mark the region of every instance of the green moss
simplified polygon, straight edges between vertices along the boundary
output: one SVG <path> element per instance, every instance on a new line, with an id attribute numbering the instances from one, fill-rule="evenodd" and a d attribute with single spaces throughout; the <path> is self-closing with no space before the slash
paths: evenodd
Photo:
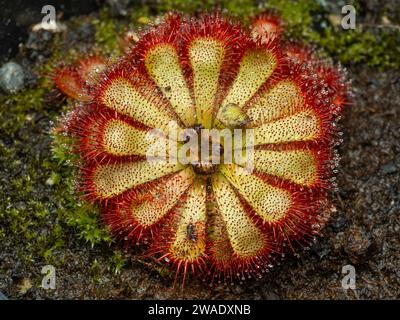
<path id="1" fill-rule="evenodd" d="M 345 30 L 332 24 L 328 16 L 333 13 L 328 11 L 323 7 L 321 2 L 310 0 L 284 1 L 278 0 L 271 0 L 267 2 L 266 7 L 277 11 L 282 16 L 286 29 L 286 37 L 299 40 L 303 42 L 309 43 L 325 50 L 327 54 L 335 58 L 345 64 L 363 64 L 383 70 L 400 67 L 400 38 L 397 33 L 389 30 L 367 30 L 363 29 L 362 24 L 358 24 L 356 30 Z M 360 5 L 357 1 L 351 1 L 358 13 Z"/>
<path id="2" fill-rule="evenodd" d="M 329 54 L 337 56 L 339 60 L 346 64 L 350 63 L 355 64 L 366 64 L 372 67 L 376 67 L 381 70 L 400 67 L 400 36 L 387 32 L 381 32 L 374 34 L 367 30 L 358 29 L 354 30 L 337 30 L 333 28 L 326 28 L 318 42 Z"/>
<path id="3" fill-rule="evenodd" d="M 7 135 L 11 135 L 21 129 L 26 122 L 30 120 L 30 113 L 42 111 L 44 107 L 43 105 L 45 90 L 44 88 L 36 88 L 34 89 L 29 89 L 7 96 L 0 100 L 0 117 L 5 119 L 8 121 L 3 122 L 0 130 L 4 132 Z"/>
<path id="4" fill-rule="evenodd" d="M 92 247 L 103 242 L 110 242 L 111 240 L 108 230 L 101 228 L 99 217 L 98 210 L 92 207 L 88 206 L 83 206 L 81 207 L 77 207 L 71 212 L 66 213 L 67 224 L 75 228 L 80 238 L 84 239 L 86 242 L 90 243 Z"/>
<path id="5" fill-rule="evenodd" d="M 76 169 L 73 164 L 78 160 L 76 155 L 72 152 L 71 148 L 72 143 L 71 139 L 60 134 L 54 134 L 52 148 L 54 164 L 53 169 L 57 171 L 52 171 L 50 178 L 53 183 L 55 178 L 58 191 L 63 194 L 65 206 L 59 208 L 58 214 L 65 219 L 67 225 L 75 228 L 79 236 L 93 247 L 97 244 L 112 242 L 107 228 L 102 228 L 99 219 L 99 211 L 97 207 L 81 201 L 75 191 L 74 184 L 74 179 L 77 175 Z"/>
<path id="6" fill-rule="evenodd" d="M 115 274 L 119 274 L 124 266 L 126 265 L 126 259 L 120 251 L 114 251 L 108 262 L 108 270 Z"/>
<path id="7" fill-rule="evenodd" d="M 7 182 L 2 184 L 0 188 L 1 199 L 0 204 L 0 221 L 1 229 L 0 234 L 6 238 L 13 236 L 16 253 L 22 261 L 29 263 L 33 261 L 33 257 L 38 256 L 46 260 L 50 260 L 50 253 L 45 253 L 47 249 L 62 246 L 62 236 L 46 231 L 51 229 L 49 206 L 45 199 L 41 199 L 44 195 L 40 193 L 41 189 L 36 187 L 42 183 L 41 179 L 42 175 L 41 165 L 43 158 L 32 150 L 37 146 L 36 123 L 38 119 L 37 115 L 46 113 L 45 109 L 44 98 L 46 91 L 43 87 L 29 88 L 18 93 L 4 97 L 0 100 L 0 134 L 3 138 L 2 141 L 7 141 L 7 136 L 9 143 L 1 144 L 0 150 L 1 176 L 2 181 Z"/>
<path id="8" fill-rule="evenodd" d="M 143 25 L 143 24 L 146 20 L 148 23 L 151 19 L 150 7 L 148 5 L 144 4 L 139 4 L 141 5 L 134 5 L 131 11 L 130 16 L 130 20 L 132 23 L 132 27 Z"/>
<path id="9" fill-rule="evenodd" d="M 107 230 L 103 228 L 99 220 L 97 208 L 82 203 L 74 189 L 75 166 L 71 163 L 77 160 L 70 148 L 71 141 L 61 135 L 55 135 L 52 148 L 53 155 L 50 151 L 51 141 L 49 137 L 49 128 L 59 115 L 60 110 L 47 109 L 43 99 L 48 90 L 41 87 L 26 89 L 16 94 L 5 97 L 1 100 L 2 106 L 0 113 L 0 133 L 3 138 L 0 144 L 0 179 L 7 182 L 0 185 L 0 239 L 7 243 L 8 239 L 13 239 L 9 245 L 15 247 L 15 253 L 23 264 L 29 264 L 40 258 L 44 263 L 56 265 L 63 264 L 63 251 L 68 233 L 76 233 L 92 246 L 104 243 L 110 243 L 111 239 Z"/>
<path id="10" fill-rule="evenodd" d="M 54 251 L 62 248 L 64 244 L 64 236 L 60 225 L 53 226 L 49 223 L 50 219 L 50 214 L 44 203 L 39 202 L 35 200 L 30 200 L 25 203 L 21 201 L 13 204 L 11 196 L 2 208 L 2 213 L 0 219 L 5 225 L 4 233 L 12 233 L 21 243 L 13 243 L 18 249 L 17 253 L 24 262 L 32 262 L 32 256 L 42 257 L 45 262 L 57 265 L 62 262 L 54 255 Z M 30 190 L 26 193 L 31 194 Z M 18 245 L 23 244 L 23 246 Z"/>
<path id="11" fill-rule="evenodd" d="M 59 134 L 50 134 L 51 122 L 56 123 L 60 114 L 71 109 L 67 104 L 61 107 L 46 103 L 46 95 L 52 90 L 53 84 L 49 77 L 56 63 L 73 61 L 79 54 L 79 48 L 69 47 L 62 34 L 56 34 L 53 41 L 53 54 L 45 63 L 34 70 L 40 75 L 39 84 L 34 88 L 28 88 L 18 93 L 0 97 L 0 180 L 0 241 L 9 246 L 14 246 L 16 255 L 23 264 L 42 262 L 55 265 L 63 263 L 63 250 L 71 236 L 81 239 L 92 247 L 102 245 L 108 255 L 111 239 L 108 229 L 101 224 L 97 207 L 83 202 L 75 190 L 76 165 L 77 157 L 71 150 L 71 140 Z M 281 13 L 287 27 L 289 37 L 310 43 L 323 49 L 330 55 L 346 64 L 365 64 L 378 69 L 393 69 L 400 68 L 400 39 L 396 33 L 385 30 L 343 30 L 334 26 L 328 18 L 329 12 L 317 1 L 305 0 L 291 1 L 269 0 L 266 7 Z M 133 7 L 128 21 L 118 21 L 110 16 L 108 10 L 101 10 L 97 18 L 91 21 L 95 29 L 95 44 L 103 54 L 116 55 L 120 53 L 117 35 L 123 23 L 125 29 L 142 26 L 145 21 L 152 20 L 159 14 L 172 10 L 178 10 L 189 13 L 211 10 L 218 7 L 230 14 L 247 23 L 250 16 L 261 11 L 256 1 L 248 0 L 193 1 L 179 0 L 160 1 L 158 7 L 151 1 Z M 103 269 L 118 274 L 127 263 L 124 253 L 116 251 L 108 259 L 104 258 Z M 156 265 L 161 276 L 169 277 L 168 269 Z M 95 260 L 92 270 L 103 270 L 98 266 L 100 262 Z"/>
<path id="12" fill-rule="evenodd" d="M 226 11 L 231 15 L 238 18 L 245 23 L 247 23 L 250 21 L 251 17 L 258 13 L 260 11 L 258 7 L 256 6 L 255 1 L 249 0 L 225 0 L 221 1 L 221 8 Z"/>
<path id="13" fill-rule="evenodd" d="M 265 10 L 274 10 L 281 15 L 285 25 L 285 33 L 288 38 L 295 39 L 314 45 L 325 50 L 330 55 L 344 63 L 366 64 L 383 70 L 400 67 L 399 38 L 394 32 L 382 31 L 377 34 L 364 30 L 360 27 L 356 30 L 345 30 L 332 26 L 328 16 L 333 13 L 328 10 L 324 2 L 311 0 L 271 0 L 260 6 L 257 1 L 249 0 L 196 0 L 192 1 L 180 0 L 163 0 L 156 6 L 156 11 L 162 14 L 171 11 L 178 11 L 190 14 L 197 12 L 212 11 L 219 8 L 231 16 L 236 17 L 245 23 L 249 23 L 250 17 Z M 96 28 L 96 43 L 100 46 L 105 48 L 107 52 L 114 52 L 118 46 L 115 34 L 117 28 L 112 17 L 110 17 L 108 10 L 102 10 L 99 19 L 93 21 Z M 152 20 L 150 7 L 152 3 L 145 3 L 141 5 L 135 5 L 131 12 L 132 26 L 137 27 Z M 357 1 L 350 1 L 357 8 L 361 7 Z"/>
<path id="14" fill-rule="evenodd" d="M 248 22 L 250 17 L 254 14 L 258 12 L 256 1 L 250 0 L 221 0 L 217 1 L 213 0 L 194 0 L 190 1 L 182 0 L 162 0 L 157 7 L 157 10 L 162 13 L 173 11 L 183 12 L 189 14 L 205 12 L 211 12 L 215 10 L 222 10 L 223 12 L 227 12 L 231 16 L 236 17 L 240 19 L 245 22 Z"/>
<path id="15" fill-rule="evenodd" d="M 180 11 L 180 12 L 191 13 L 203 11 L 212 9 L 216 6 L 216 2 L 212 0 L 194 0 L 190 1 L 182 0 L 162 0 L 159 4 L 157 9 L 161 12 Z"/>
<path id="16" fill-rule="evenodd" d="M 285 33 L 290 37 L 312 40 L 316 38 L 318 34 L 313 29 L 313 24 L 320 18 L 317 16 L 323 12 L 322 7 L 317 3 L 319 2 L 313 0 L 291 1 L 271 0 L 266 3 L 266 9 L 272 9 L 279 13 L 283 20 L 286 28 Z"/>

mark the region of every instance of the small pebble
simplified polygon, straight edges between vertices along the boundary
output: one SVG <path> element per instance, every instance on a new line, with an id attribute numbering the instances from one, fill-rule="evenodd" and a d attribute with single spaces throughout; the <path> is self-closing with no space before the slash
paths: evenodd
<path id="1" fill-rule="evenodd" d="M 18 64 L 14 62 L 8 62 L 3 65 L 0 69 L 0 87 L 7 93 L 13 93 L 18 91 L 22 89 L 24 85 L 24 75 L 23 68 Z"/>

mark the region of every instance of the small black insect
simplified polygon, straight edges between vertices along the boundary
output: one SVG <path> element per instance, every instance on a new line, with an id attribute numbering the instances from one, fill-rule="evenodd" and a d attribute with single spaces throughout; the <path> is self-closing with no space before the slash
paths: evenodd
<path id="1" fill-rule="evenodd" d="M 195 227 L 192 223 L 189 223 L 187 226 L 187 237 L 192 241 L 196 241 L 197 239 L 197 237 Z"/>

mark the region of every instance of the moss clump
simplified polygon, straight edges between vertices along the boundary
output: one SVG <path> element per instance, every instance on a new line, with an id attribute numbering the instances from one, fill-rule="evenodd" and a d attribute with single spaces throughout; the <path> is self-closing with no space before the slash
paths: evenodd
<path id="1" fill-rule="evenodd" d="M 63 245 L 63 237 L 59 235 L 59 230 L 55 229 L 49 218 L 51 211 L 50 207 L 44 199 L 43 188 L 37 188 L 38 184 L 43 183 L 41 179 L 43 171 L 41 166 L 45 158 L 35 150 L 40 147 L 37 136 L 40 131 L 44 129 L 41 125 L 41 114 L 45 112 L 44 100 L 45 90 L 41 88 L 29 88 L 21 92 L 4 97 L 0 101 L 0 134 L 1 138 L 0 143 L 0 192 L 1 196 L 0 203 L 0 233 L 3 238 L 4 249 L 8 242 L 13 239 L 11 244 L 15 249 L 15 253 L 22 262 L 30 263 L 38 256 L 47 262 L 52 261 L 48 250 L 55 251 Z"/>
<path id="2" fill-rule="evenodd" d="M 55 265 L 62 264 L 65 240 L 71 230 L 68 226 L 73 227 L 84 240 L 93 246 L 100 243 L 110 243 L 111 239 L 106 229 L 102 228 L 98 218 L 98 212 L 96 208 L 82 204 L 74 190 L 74 167 L 72 163 L 75 159 L 63 136 L 55 136 L 52 156 L 50 150 L 51 140 L 48 134 L 60 111 L 47 109 L 44 97 L 47 89 L 39 88 L 31 88 L 2 99 L 0 113 L 0 134 L 2 138 L 0 142 L 0 178 L 2 182 L 0 189 L 1 198 L 0 205 L 0 237 L 6 246 L 7 240 L 13 240 L 8 245 L 13 246 L 15 252 L 23 263 L 34 263 L 39 257 L 43 262 Z"/>
<path id="3" fill-rule="evenodd" d="M 108 262 L 108 269 L 115 274 L 119 274 L 124 266 L 125 266 L 127 261 L 123 254 L 119 251 L 114 251 Z"/>
<path id="4" fill-rule="evenodd" d="M 194 0 L 190 1 L 182 0 L 165 0 L 161 1 L 157 8 L 161 12 L 169 12 L 174 10 L 183 12 L 188 13 L 201 12 L 199 11 L 209 10 L 216 6 L 216 1 L 210 0 Z"/>
<path id="5" fill-rule="evenodd" d="M 318 32 L 313 29 L 316 24 L 321 21 L 324 10 L 322 6 L 316 1 L 312 0 L 290 1 L 271 0 L 266 3 L 266 8 L 271 9 L 278 12 L 280 16 L 281 16 L 286 27 L 286 32 L 288 37 L 310 41 L 318 39 Z"/>
<path id="6" fill-rule="evenodd" d="M 249 17 L 258 11 L 257 6 L 255 1 L 251 0 L 222 0 L 218 1 L 212 0 L 195 0 L 191 1 L 181 0 L 165 0 L 160 2 L 160 4 L 157 8 L 161 13 L 175 10 L 191 14 L 201 12 L 214 10 L 219 9 L 224 11 L 229 12 L 229 14 L 240 18 L 244 21 L 248 21 Z"/>
<path id="7" fill-rule="evenodd" d="M 0 99 L 0 118 L 5 120 L 1 126 L 1 132 L 10 137 L 23 127 L 25 123 L 32 120 L 33 113 L 40 112 L 44 109 L 43 101 L 44 102 L 45 89 L 41 88 L 37 88 L 33 89 L 28 89 Z"/>
<path id="8" fill-rule="evenodd" d="M 356 30 L 345 30 L 333 25 L 329 18 L 333 11 L 323 1 L 305 0 L 271 0 L 259 5 L 255 0 L 196 0 L 192 1 L 180 0 L 164 0 L 155 6 L 152 2 L 146 1 L 140 5 L 134 5 L 131 9 L 129 28 L 138 28 L 156 19 L 155 15 L 173 11 L 179 11 L 190 14 L 219 9 L 231 16 L 236 17 L 245 23 L 249 23 L 250 17 L 265 10 L 274 10 L 281 16 L 285 24 L 288 38 L 308 43 L 324 50 L 331 56 L 344 63 L 365 64 L 383 70 L 400 67 L 400 40 L 396 33 L 399 31 L 381 30 L 374 32 L 363 29 L 359 23 Z M 117 31 L 122 29 L 115 21 L 108 10 L 102 9 L 98 19 L 92 20 L 96 30 L 96 44 L 108 53 L 119 53 L 118 39 L 115 35 Z M 360 12 L 360 4 L 355 0 L 350 2 Z M 340 19 L 340 9 L 335 13 Z"/>
<path id="9" fill-rule="evenodd" d="M 40 262 L 57 266 L 63 263 L 63 251 L 66 239 L 70 233 L 78 233 L 80 237 L 93 246 L 102 243 L 109 244 L 111 239 L 106 229 L 102 228 L 98 218 L 98 209 L 82 203 L 74 189 L 75 166 L 71 163 L 76 160 L 65 137 L 58 135 L 54 137 L 53 145 L 49 134 L 61 111 L 59 108 L 50 108 L 46 102 L 46 95 L 50 90 L 50 84 L 32 88 L 28 88 L 18 93 L 3 97 L 0 101 L 0 178 L 2 182 L 0 186 L 0 237 L 4 249 L 10 247 L 24 265 Z M 42 83 L 46 80 L 41 78 L 38 83 Z M 49 150 L 51 145 L 53 153 Z"/>
<path id="10" fill-rule="evenodd" d="M 325 50 L 331 56 L 345 64 L 363 64 L 383 70 L 394 68 L 400 68 L 400 38 L 397 30 L 382 29 L 366 30 L 361 23 L 357 23 L 355 30 L 345 30 L 338 26 L 333 25 L 328 16 L 333 14 L 319 2 L 311 0 L 283 1 L 277 0 L 271 0 L 267 2 L 266 7 L 277 11 L 282 17 L 287 27 L 289 38 L 300 39 Z M 356 12 L 360 12 L 360 4 L 356 1 L 351 2 L 356 7 Z M 341 16 L 337 16 L 340 22 Z M 340 11 L 335 13 L 339 15 Z"/>
<path id="11" fill-rule="evenodd" d="M 400 67 L 400 37 L 388 31 L 380 31 L 376 34 L 373 34 L 369 31 L 360 29 L 344 31 L 339 32 L 332 28 L 327 28 L 317 42 L 330 54 L 336 55 L 341 62 L 355 64 L 366 64 L 372 67 L 376 67 L 381 70 L 389 69 L 393 68 L 396 69 Z"/>

